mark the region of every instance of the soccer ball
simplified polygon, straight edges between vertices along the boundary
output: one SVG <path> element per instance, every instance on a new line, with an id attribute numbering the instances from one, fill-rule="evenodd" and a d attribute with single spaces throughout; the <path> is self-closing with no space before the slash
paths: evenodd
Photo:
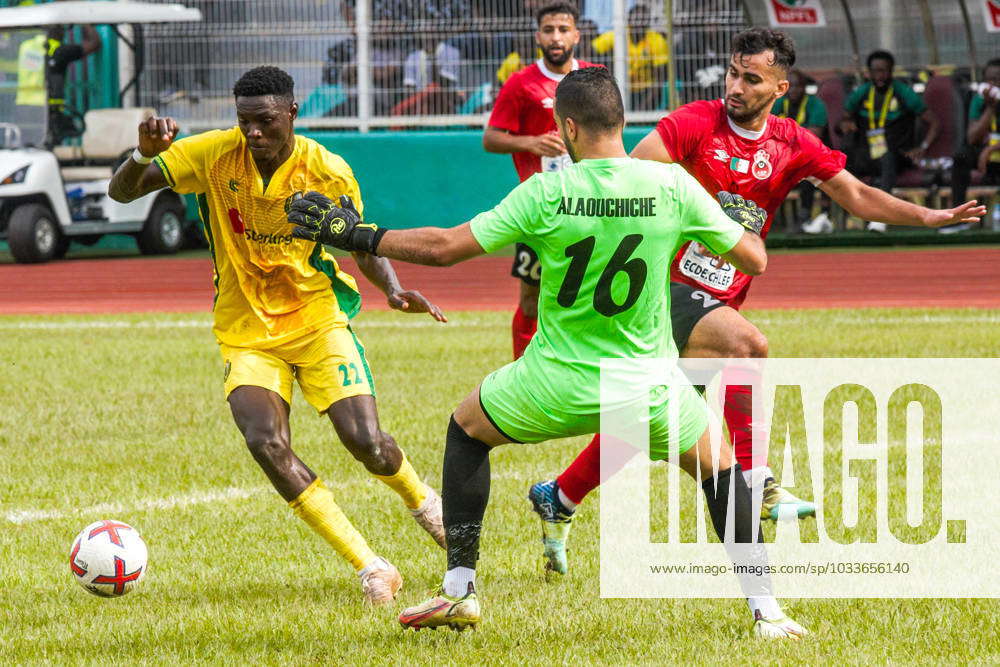
<path id="1" fill-rule="evenodd" d="M 120 597 L 132 590 L 142 579 L 146 573 L 148 556 L 146 544 L 135 529 L 124 523 L 106 519 L 89 524 L 77 535 L 72 544 L 69 561 L 72 573 L 77 582 L 90 593 L 103 597 Z"/>

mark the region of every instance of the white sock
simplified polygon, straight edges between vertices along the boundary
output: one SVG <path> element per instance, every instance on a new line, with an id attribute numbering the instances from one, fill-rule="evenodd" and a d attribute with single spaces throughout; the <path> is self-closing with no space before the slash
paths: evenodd
<path id="1" fill-rule="evenodd" d="M 445 595 L 455 598 L 460 598 L 464 596 L 468 593 L 468 587 L 470 583 L 474 586 L 475 580 L 475 569 L 460 566 L 447 570 L 444 578 L 443 587 Z"/>
<path id="2" fill-rule="evenodd" d="M 380 557 L 377 557 L 367 564 L 360 570 L 357 573 L 359 577 L 363 577 L 372 571 L 388 569 L 389 566 L 387 561 Z"/>
<path id="3" fill-rule="evenodd" d="M 574 511 L 578 505 L 567 497 L 560 487 L 557 491 L 558 498 L 559 500 L 567 510 Z"/>
<path id="4" fill-rule="evenodd" d="M 758 488 L 763 488 L 764 481 L 769 478 L 774 478 L 773 471 L 766 465 L 758 466 L 748 470 L 741 470 L 748 487 L 753 491 L 755 483 Z"/>
<path id="5" fill-rule="evenodd" d="M 773 620 L 783 618 L 784 614 L 780 606 L 775 597 L 771 596 L 761 596 L 757 597 L 750 597 L 746 599 L 752 615 L 759 609 L 763 618 Z"/>

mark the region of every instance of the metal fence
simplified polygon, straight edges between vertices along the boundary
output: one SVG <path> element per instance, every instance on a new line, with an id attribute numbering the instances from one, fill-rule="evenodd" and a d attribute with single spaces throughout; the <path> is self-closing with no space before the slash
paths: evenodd
<path id="1" fill-rule="evenodd" d="M 684 0 L 673 3 L 673 57 L 676 73 L 676 88 L 680 102 L 684 103 L 699 99 L 715 99 L 723 97 L 726 66 L 732 37 L 747 26 L 743 3 L 738 0 Z"/>
<path id="2" fill-rule="evenodd" d="M 231 87 L 243 71 L 260 64 L 274 64 L 288 71 L 295 79 L 302 126 L 357 128 L 482 125 L 500 87 L 511 73 L 537 59 L 534 13 L 546 2 L 538 0 L 189 0 L 184 3 L 202 10 L 205 21 L 199 24 L 145 26 L 145 70 L 137 102 L 178 118 L 190 128 L 216 127 L 233 122 Z M 583 0 L 579 25 L 581 37 L 576 56 L 611 67 L 623 88 L 631 122 L 656 120 L 669 105 L 673 92 L 683 100 L 720 93 L 721 62 L 732 34 L 745 26 L 739 0 L 674 0 L 673 32 L 677 48 L 677 79 L 671 87 L 668 63 L 673 49 L 667 37 L 671 28 L 663 0 Z M 627 42 L 630 49 L 614 48 Z"/>
<path id="3" fill-rule="evenodd" d="M 223 126 L 233 121 L 231 86 L 242 72 L 259 64 L 275 64 L 289 71 L 296 81 L 302 126 L 320 128 L 482 126 L 502 83 L 511 72 L 537 59 L 534 13 L 548 0 L 183 0 L 202 11 L 205 20 L 198 24 L 145 26 L 145 72 L 136 101 L 177 117 L 192 129 Z M 581 37 L 576 56 L 611 67 L 623 90 L 630 123 L 656 121 L 665 109 L 689 100 L 721 97 L 726 58 L 732 36 L 747 25 L 766 25 L 765 0 L 579 0 Z M 877 47 L 893 50 L 903 68 L 940 64 L 968 65 L 977 43 L 982 61 L 995 41 L 976 20 L 969 29 L 963 26 L 960 0 L 824 1 L 828 25 L 823 29 L 788 29 L 799 45 L 799 67 L 812 71 L 856 73 L 857 59 Z M 671 64 L 662 67 L 664 49 Z"/>

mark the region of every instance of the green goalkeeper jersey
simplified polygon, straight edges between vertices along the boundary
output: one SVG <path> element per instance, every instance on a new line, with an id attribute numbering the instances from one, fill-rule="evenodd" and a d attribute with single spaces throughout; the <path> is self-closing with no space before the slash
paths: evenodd
<path id="1" fill-rule="evenodd" d="M 473 218 L 470 230 L 487 253 L 518 241 L 529 245 L 537 252 L 542 268 L 537 332 L 523 356 L 524 369 L 532 384 L 526 390 L 544 403 L 575 414 L 598 410 L 600 359 L 609 358 L 677 357 L 669 312 L 669 276 L 671 260 L 682 243 L 695 240 L 718 255 L 730 251 L 743 235 L 743 228 L 724 214 L 717 202 L 680 166 L 627 158 L 586 159 L 562 171 L 537 173 L 510 192 L 496 207 Z"/>

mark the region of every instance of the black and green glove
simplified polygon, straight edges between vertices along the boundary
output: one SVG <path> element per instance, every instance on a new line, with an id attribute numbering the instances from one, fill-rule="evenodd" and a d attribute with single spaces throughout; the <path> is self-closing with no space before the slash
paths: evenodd
<path id="1" fill-rule="evenodd" d="M 365 223 L 348 195 L 341 195 L 339 200 L 340 206 L 336 206 L 332 200 L 318 192 L 311 191 L 291 203 L 287 218 L 294 226 L 291 234 L 297 238 L 309 240 L 349 251 L 363 251 L 374 255 L 380 240 L 387 230 L 383 229 L 372 223 Z"/>
<path id="2" fill-rule="evenodd" d="M 721 191 L 716 194 L 720 204 L 724 212 L 732 219 L 748 230 L 759 235 L 767 219 L 767 212 L 751 200 L 745 200 L 742 196 L 725 191 Z"/>

